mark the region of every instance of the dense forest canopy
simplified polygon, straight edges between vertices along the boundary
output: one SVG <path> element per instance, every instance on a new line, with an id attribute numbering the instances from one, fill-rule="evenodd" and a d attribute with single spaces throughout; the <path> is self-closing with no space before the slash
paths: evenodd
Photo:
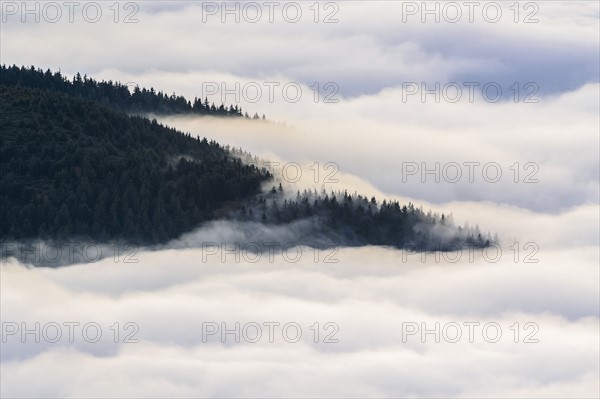
<path id="1" fill-rule="evenodd" d="M 84 74 L 83 78 L 79 72 L 71 79 L 56 71 L 37 69 L 33 66 L 28 68 L 23 67 L 1 65 L 0 70 L 0 85 L 14 86 L 18 85 L 23 87 L 55 91 L 73 96 L 79 97 L 113 107 L 126 112 L 136 114 L 148 113 L 161 114 L 183 114 L 206 115 L 224 117 L 243 117 L 249 119 L 266 119 L 264 115 L 261 117 L 256 113 L 251 117 L 236 105 L 227 106 L 223 104 L 217 105 L 209 103 L 207 98 L 203 100 L 196 98 L 192 101 L 174 93 L 169 96 L 161 91 L 156 92 L 154 88 L 141 88 L 136 84 L 125 84 L 109 81 L 97 81 Z"/>
<path id="2" fill-rule="evenodd" d="M 166 112 L 212 112 L 212 108 L 191 105 L 181 97 L 167 97 L 144 89 L 131 94 L 126 86 L 109 82 L 99 82 L 77 75 L 72 82 L 57 73 L 42 70 L 2 66 L 0 75 L 0 240 L 23 240 L 80 238 L 102 242 L 121 240 L 147 245 L 164 243 L 200 226 L 203 222 L 223 218 L 239 222 L 256 222 L 266 225 L 289 225 L 300 220 L 311 221 L 297 243 L 310 245 L 314 237 L 334 245 L 384 245 L 422 250 L 453 250 L 466 246 L 484 247 L 490 245 L 490 236 L 481 233 L 478 228 L 456 227 L 451 218 L 392 201 L 379 201 L 356 194 L 305 191 L 293 197 L 283 192 L 281 184 L 264 193 L 261 189 L 274 178 L 266 169 L 254 164 L 258 159 L 245 152 L 166 127 L 145 117 L 130 114 L 137 111 Z M 140 101 L 128 102 L 137 95 Z"/>
<path id="3" fill-rule="evenodd" d="M 243 164 L 215 142 L 192 137 L 144 118 L 125 114 L 83 99 L 52 91 L 0 85 L 0 157 L 1 161 L 0 198 L 0 239 L 63 238 L 80 235 L 97 240 L 124 238 L 134 242 L 157 243 L 175 237 L 214 217 L 214 212 L 227 201 L 236 201 L 258 193 L 262 182 L 270 178 L 268 172 Z"/>
<path id="4" fill-rule="evenodd" d="M 480 248 L 489 246 L 493 241 L 489 233 L 483 234 L 478 227 L 455 226 L 452 215 L 425 212 L 412 204 L 402 205 L 398 202 L 383 200 L 380 204 L 375 197 L 368 198 L 356 193 L 351 195 L 346 192 L 330 192 L 311 190 L 298 191 L 295 197 L 291 198 L 284 194 L 282 186 L 274 187 L 268 192 L 255 197 L 244 205 L 231 216 L 235 220 L 260 222 L 269 225 L 290 224 L 296 220 L 307 219 L 313 221 L 304 231 L 298 242 L 307 246 L 317 242 L 324 244 L 349 246 L 382 245 L 419 251 L 451 251 L 467 247 Z"/>

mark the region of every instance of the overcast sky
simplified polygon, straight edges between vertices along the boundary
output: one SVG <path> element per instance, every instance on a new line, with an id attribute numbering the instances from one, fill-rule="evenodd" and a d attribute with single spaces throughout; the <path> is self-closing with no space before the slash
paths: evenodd
<path id="1" fill-rule="evenodd" d="M 122 3 L 117 16 L 109 3 L 100 3 L 100 15 L 92 5 L 73 7 L 71 24 L 69 8 L 61 7 L 60 18 L 53 7 L 39 5 L 39 23 L 34 23 L 35 14 L 24 14 L 20 5 L 4 5 L 1 45 L 3 63 L 58 69 L 70 77 L 76 72 L 184 95 L 190 99 L 208 96 L 211 101 L 237 104 L 252 115 L 254 111 L 298 128 L 298 135 L 283 131 L 265 136 L 264 129 L 252 137 L 237 128 L 236 134 L 219 135 L 223 129 L 206 129 L 202 121 L 195 130 L 229 144 L 289 161 L 329 162 L 372 183 L 379 191 L 442 203 L 455 200 L 490 200 L 546 212 L 558 212 L 576 205 L 598 201 L 598 84 L 599 68 L 598 5 L 594 2 L 552 2 L 520 3 L 518 9 L 507 3 L 482 3 L 471 8 L 462 3 L 433 3 L 427 7 L 439 13 L 427 14 L 420 3 L 383 1 L 361 2 L 281 3 L 270 8 L 262 3 L 163 2 Z M 504 178 L 492 184 L 447 183 L 442 170 L 449 163 L 480 162 L 482 167 L 491 161 L 500 165 Z M 440 162 L 440 185 L 431 174 L 423 185 L 421 171 L 434 168 L 436 160 Z M 402 179 L 403 163 L 418 163 L 418 174 Z M 530 175 L 538 184 L 510 184 L 510 174 L 519 181 Z M 510 167 L 517 162 L 522 170 L 518 178 Z M 320 92 L 315 103 L 316 82 Z M 296 97 L 296 86 L 303 91 Z"/>

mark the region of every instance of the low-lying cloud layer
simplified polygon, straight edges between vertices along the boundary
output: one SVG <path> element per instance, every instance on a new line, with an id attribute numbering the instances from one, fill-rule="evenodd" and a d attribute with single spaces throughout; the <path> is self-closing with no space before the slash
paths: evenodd
<path id="1" fill-rule="evenodd" d="M 245 227 L 231 222 L 213 222 L 168 244 L 166 249 L 146 250 L 69 267 L 28 269 L 13 259 L 2 265 L 3 367 L 2 395 L 26 397 L 163 397 L 294 396 L 407 397 L 596 397 L 598 393 L 598 336 L 599 292 L 597 207 L 586 205 L 560 215 L 545 215 L 491 203 L 454 203 L 446 206 L 497 228 L 504 239 L 499 253 L 496 249 L 450 253 L 415 253 L 377 247 L 318 249 L 294 246 L 294 230 L 262 226 L 251 236 Z M 262 240 L 278 242 L 287 249 L 257 254 L 251 248 Z M 37 344 L 34 323 L 40 323 Z M 55 341 L 57 325 L 63 335 Z M 35 374 L 35 384 L 27 384 Z"/>
<path id="2" fill-rule="evenodd" d="M 117 24 L 107 2 L 100 22 L 21 23 L 21 14 L 2 15 L 2 63 L 31 65 L 137 84 L 190 98 L 204 97 L 203 83 L 212 82 L 230 88 L 256 82 L 266 90 L 257 102 L 227 94 L 225 103 L 235 102 L 249 112 L 265 113 L 272 123 L 177 116 L 157 118 L 164 123 L 274 161 L 274 174 L 292 197 L 297 189 L 339 190 L 407 202 L 453 216 L 456 224 L 470 223 L 500 236 L 501 250 L 450 253 L 414 253 L 379 247 L 317 249 L 296 245 L 299 225 L 274 227 L 218 221 L 203 226 L 160 248 L 126 248 L 116 256 L 105 246 L 103 259 L 59 268 L 33 268 L 17 259 L 1 259 L 1 313 L 2 317 L 1 396 L 12 397 L 538 397 L 599 397 L 599 164 L 598 3 L 581 2 L 521 2 L 517 24 L 507 2 L 500 22 L 420 23 L 420 13 L 403 22 L 403 3 L 382 2 L 336 2 L 338 24 L 313 23 L 309 2 L 302 4 L 305 18 L 297 23 L 221 23 L 219 14 L 202 22 L 202 3 L 140 2 L 135 24 L 121 23 L 129 10 L 122 10 Z M 479 87 L 494 81 L 504 90 L 499 102 L 485 101 Z M 288 82 L 297 83 L 303 92 L 297 102 L 286 101 L 280 88 Z M 274 241 L 286 245 L 286 250 L 256 254 L 250 245 Z M 464 90 L 459 101 L 451 101 L 442 87 L 454 81 Z M 324 102 L 327 81 L 335 83 L 335 103 Z M 410 93 L 415 89 L 433 89 L 438 81 L 443 89 L 436 94 Z M 265 82 L 280 84 L 271 102 Z M 464 82 L 480 84 L 472 100 Z M 521 23 L 534 9 L 538 23 Z M 329 14 L 322 1 L 320 19 Z M 310 87 L 319 82 L 319 98 Z M 209 99 L 221 103 L 221 91 Z M 455 182 L 457 164 L 462 177 Z"/>
<path id="3" fill-rule="evenodd" d="M 159 118 L 166 124 L 225 143 L 229 143 L 275 162 L 272 167 L 276 175 L 285 181 L 300 182 L 318 189 L 323 185 L 333 189 L 357 189 L 370 196 L 374 189 L 385 194 L 416 198 L 437 204 L 457 200 L 490 201 L 517 206 L 537 211 L 557 213 L 578 205 L 599 203 L 598 127 L 600 123 L 598 115 L 600 86 L 593 84 L 554 98 L 544 98 L 538 103 L 489 103 L 480 99 L 470 102 L 466 97 L 457 103 L 427 101 L 423 103 L 419 98 L 404 100 L 401 89 L 391 89 L 374 96 L 367 96 L 334 104 L 315 104 L 310 97 L 296 104 L 280 103 L 275 106 L 293 127 L 244 121 L 226 123 L 212 118 L 175 117 Z M 343 174 L 350 174 L 363 179 L 370 184 L 342 180 Z M 317 174 L 314 162 L 319 162 Z"/>
<path id="4" fill-rule="evenodd" d="M 61 397 L 186 396 L 393 396 L 594 397 L 598 395 L 598 253 L 596 244 L 547 245 L 551 240 L 559 244 L 573 235 L 559 226 L 576 223 L 577 215 L 563 216 L 544 216 L 546 223 L 554 223 L 554 237 L 542 243 L 536 254 L 520 245 L 519 257 L 507 244 L 500 255 L 490 250 L 488 257 L 463 251 L 459 260 L 433 253 L 419 254 L 374 247 L 316 251 L 306 247 L 271 256 L 250 257 L 241 247 L 224 246 L 220 252 L 197 244 L 195 248 L 137 252 L 127 263 L 108 258 L 95 263 L 56 269 L 27 269 L 13 261 L 2 266 L 2 310 L 5 338 L 2 354 L 3 396 L 57 396 Z M 171 246 L 190 245 L 194 237 L 204 242 L 207 236 L 224 244 L 237 234 L 226 225 L 213 225 L 192 234 Z M 40 343 L 35 343 L 35 334 L 22 336 L 22 328 L 34 329 L 34 322 L 40 322 Z M 56 343 L 47 342 L 57 335 L 50 323 L 59 323 L 63 337 Z M 69 344 L 68 321 L 81 323 L 73 328 L 74 342 Z M 222 339 L 222 329 L 235 330 L 235 323 L 240 323 L 238 338 L 231 332 Z M 522 224 L 534 225 L 540 216 L 521 217 Z M 438 322 L 439 344 L 434 333 L 422 334 L 424 328 L 435 331 Z M 81 335 L 85 324 L 94 322 L 97 326 Z M 96 338 L 98 327 L 103 334 L 97 343 L 86 342 Z M 17 325 L 14 336 L 5 332 Z M 115 322 L 120 335 L 115 341 Z M 262 330 L 258 339 L 256 325 Z"/>

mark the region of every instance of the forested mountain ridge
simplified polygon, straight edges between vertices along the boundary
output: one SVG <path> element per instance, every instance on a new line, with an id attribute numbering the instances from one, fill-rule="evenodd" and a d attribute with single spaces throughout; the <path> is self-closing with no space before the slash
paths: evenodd
<path id="1" fill-rule="evenodd" d="M 339 246 L 386 245 L 400 248 L 408 246 L 416 250 L 453 250 L 466 246 L 484 247 L 490 245 L 490 235 L 481 234 L 478 229 L 455 227 L 451 218 L 390 201 L 379 202 L 356 194 L 303 191 L 294 198 L 284 193 L 282 186 L 263 193 L 261 188 L 274 177 L 263 168 L 243 161 L 257 161 L 249 154 L 166 127 L 143 116 L 131 115 L 107 97 L 88 99 L 82 93 L 46 88 L 25 87 L 19 82 L 6 83 L 4 77 L 0 90 L 0 241 L 77 239 L 101 242 L 124 240 L 134 244 L 149 245 L 165 243 L 199 227 L 205 222 L 220 219 L 269 225 L 291 226 L 300 221 L 308 221 L 298 235 L 298 244 L 310 245 L 317 236 L 320 242 Z M 59 87 L 65 80 L 55 74 L 41 78 L 46 84 L 55 78 Z M 34 69 L 31 76 L 40 76 Z"/>
<path id="2" fill-rule="evenodd" d="M 173 238 L 214 217 L 215 212 L 226 202 L 244 199 L 259 192 L 261 183 L 271 177 L 267 171 L 245 165 L 214 141 L 201 140 L 141 117 L 131 116 L 94 102 L 52 91 L 0 85 L 0 239 L 63 238 L 78 236 L 101 241 L 120 238 L 139 243 L 158 243 Z"/>
<path id="3" fill-rule="evenodd" d="M 209 103 L 208 98 L 203 100 L 196 98 L 192 101 L 174 93 L 169 96 L 161 91 L 157 92 L 153 89 L 140 88 L 136 83 L 129 85 L 111 81 L 97 81 L 85 75 L 83 77 L 78 73 L 71 79 L 63 75 L 59 71 L 55 72 L 48 70 L 37 69 L 33 66 L 28 68 L 23 67 L 0 65 L 0 85 L 13 86 L 17 85 L 30 88 L 55 91 L 77 97 L 97 102 L 131 114 L 142 114 L 146 113 L 161 114 L 187 114 L 254 119 L 266 119 L 263 113 L 262 118 L 256 113 L 252 117 L 236 105 L 227 106 L 223 104 L 217 105 Z"/>
<path id="4" fill-rule="evenodd" d="M 280 184 L 278 189 L 274 187 L 268 192 L 252 198 L 230 216 L 233 220 L 258 222 L 268 225 L 289 224 L 302 219 L 311 219 L 312 223 L 305 225 L 302 235 L 298 240 L 299 244 L 310 245 L 314 243 L 329 245 L 358 246 L 371 245 L 384 245 L 416 251 L 453 251 L 465 247 L 484 248 L 494 241 L 489 233 L 482 233 L 478 227 L 458 226 L 454 224 L 453 216 L 424 211 L 410 203 L 402 206 L 398 201 L 383 200 L 379 203 L 375 197 L 368 198 L 356 193 L 351 195 L 346 192 L 331 192 L 311 190 L 298 191 L 295 197 L 286 196 Z"/>

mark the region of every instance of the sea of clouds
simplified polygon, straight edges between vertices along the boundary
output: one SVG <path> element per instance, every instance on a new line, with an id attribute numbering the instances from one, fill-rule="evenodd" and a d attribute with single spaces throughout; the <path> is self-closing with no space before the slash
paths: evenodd
<path id="1" fill-rule="evenodd" d="M 207 224 L 159 248 L 114 248 L 84 243 L 61 243 L 105 252 L 101 260 L 91 256 L 64 268 L 33 268 L 31 259 L 3 258 L 0 270 L 2 331 L 1 395 L 9 397 L 599 397 L 599 297 L 599 160 L 598 5 L 590 2 L 539 2 L 538 24 L 513 23 L 509 9 L 500 23 L 421 23 L 418 17 L 403 24 L 401 2 L 339 2 L 338 24 L 316 24 L 309 18 L 296 23 L 222 24 L 217 18 L 202 22 L 201 3 L 140 2 L 137 24 L 116 24 L 109 18 L 96 23 L 2 23 L 2 62 L 61 69 L 182 94 L 202 97 L 203 83 L 297 82 L 304 93 L 297 103 L 264 96 L 256 103 L 239 101 L 245 110 L 267 114 L 270 123 L 184 116 L 156 117 L 164 124 L 243 149 L 273 162 L 275 177 L 291 195 L 302 189 L 346 190 L 380 199 L 393 199 L 452 215 L 457 224 L 469 223 L 500 237 L 500 249 L 422 254 L 381 247 L 315 248 L 293 246 L 301 225 L 275 227 L 219 221 Z M 456 102 L 406 95 L 406 82 L 445 82 L 498 82 L 506 92 L 512 83 L 536 82 L 538 103 L 515 102 L 509 96 L 496 103 L 465 96 Z M 311 84 L 337 83 L 336 103 L 315 102 Z M 462 179 L 453 183 L 443 168 L 461 164 Z M 251 245 L 279 242 L 282 247 L 256 255 Z M 500 179 L 491 172 L 482 174 L 484 164 L 500 166 Z M 471 182 L 465 163 L 478 162 Z M 41 243 L 41 256 L 48 256 L 49 243 Z"/>

